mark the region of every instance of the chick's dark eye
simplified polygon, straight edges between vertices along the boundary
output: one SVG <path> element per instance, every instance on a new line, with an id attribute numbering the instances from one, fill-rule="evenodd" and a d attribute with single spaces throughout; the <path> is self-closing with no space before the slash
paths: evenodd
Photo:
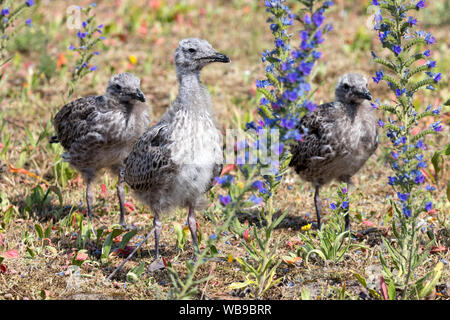
<path id="1" fill-rule="evenodd" d="M 346 91 L 347 90 L 350 88 L 348 84 L 344 84 L 343 87 Z"/>
<path id="2" fill-rule="evenodd" d="M 115 84 L 115 89 L 119 90 L 123 88 L 118 84 Z"/>
<path id="3" fill-rule="evenodd" d="M 190 48 L 187 50 L 191 53 L 195 53 L 197 51 L 193 48 Z"/>

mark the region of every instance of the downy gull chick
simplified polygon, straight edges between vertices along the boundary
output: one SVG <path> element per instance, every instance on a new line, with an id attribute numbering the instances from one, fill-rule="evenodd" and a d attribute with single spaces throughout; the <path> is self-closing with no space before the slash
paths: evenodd
<path id="1" fill-rule="evenodd" d="M 223 154 L 222 135 L 215 122 L 210 95 L 200 80 L 200 72 L 206 66 L 215 62 L 227 63 L 231 61 L 226 55 L 216 52 L 207 41 L 196 38 L 189 38 L 181 41 L 175 52 L 174 58 L 179 89 L 177 98 L 159 122 L 150 129 L 137 141 L 125 162 L 124 178 L 141 201 L 149 206 L 154 215 L 155 239 L 155 257 L 159 258 L 159 242 L 162 226 L 159 215 L 172 211 L 175 207 L 187 207 L 189 211 L 188 216 L 188 223 L 193 241 L 194 251 L 198 251 L 197 229 L 194 210 L 203 209 L 207 203 L 204 194 L 212 187 L 214 178 L 220 174 L 223 166 Z"/>
<path id="2" fill-rule="evenodd" d="M 292 147 L 292 159 L 290 164 L 302 179 L 312 183 L 315 188 L 315 204 L 318 228 L 320 228 L 320 216 L 322 208 L 322 203 L 319 193 L 320 187 L 335 179 L 344 182 L 350 183 L 350 179 L 365 163 L 376 150 L 378 143 L 378 136 L 376 122 L 376 114 L 368 100 L 372 100 L 372 96 L 368 90 L 366 78 L 360 74 L 348 73 L 340 78 L 335 89 L 335 102 L 328 103 L 321 105 L 314 111 L 304 116 L 301 120 L 299 126 L 300 133 L 304 135 L 302 140 Z M 345 218 L 346 231 L 350 226 L 348 209 Z"/>
<path id="3" fill-rule="evenodd" d="M 117 187 L 117 193 L 120 205 L 120 224 L 125 226 L 125 217 L 123 179 L 120 175 L 124 160 L 137 140 L 148 128 L 150 124 L 150 119 L 145 97 L 140 88 L 140 79 L 129 73 L 122 73 L 111 77 L 106 92 L 103 96 L 90 96 L 81 98 L 67 104 L 55 115 L 53 122 L 57 135 L 51 138 L 51 143 L 60 143 L 66 151 L 63 155 L 63 159 L 68 162 L 81 173 L 86 184 L 86 200 L 89 219 L 92 219 L 92 213 L 93 193 L 91 187 L 93 181 L 104 168 L 119 176 Z"/>

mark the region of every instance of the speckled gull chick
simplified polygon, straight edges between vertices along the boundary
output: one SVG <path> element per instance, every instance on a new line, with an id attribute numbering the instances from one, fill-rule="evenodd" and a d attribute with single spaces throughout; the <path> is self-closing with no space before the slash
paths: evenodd
<path id="1" fill-rule="evenodd" d="M 148 128 L 150 124 L 150 119 L 145 97 L 140 88 L 140 79 L 129 73 L 123 73 L 111 77 L 105 94 L 101 96 L 89 96 L 78 99 L 66 105 L 55 115 L 53 123 L 57 134 L 50 142 L 55 143 L 59 142 L 67 150 L 63 155 L 63 159 L 68 162 L 82 174 L 86 184 L 86 200 L 89 218 L 92 219 L 92 211 L 93 195 L 91 184 L 103 169 L 108 169 L 119 176 L 117 190 L 120 206 L 120 224 L 125 226 L 125 217 L 123 179 L 120 175 L 124 160 L 137 140 Z"/>
<path id="2" fill-rule="evenodd" d="M 189 207 L 188 224 L 191 232 L 194 250 L 198 251 L 197 231 L 194 210 L 203 209 L 207 203 L 204 195 L 212 186 L 215 177 L 221 174 L 223 159 L 223 152 L 222 135 L 215 122 L 210 95 L 200 80 L 200 73 L 203 68 L 211 63 L 216 62 L 229 63 L 230 59 L 226 56 L 216 52 L 207 41 L 195 38 L 181 40 L 175 52 L 175 64 L 179 88 L 178 96 L 159 122 L 150 129 L 137 141 L 125 162 L 124 178 L 141 201 L 148 205 L 154 214 L 155 240 L 155 257 L 159 258 L 159 242 L 162 226 L 159 215 L 169 212 L 177 207 Z"/>
<path id="3" fill-rule="evenodd" d="M 342 75 L 335 89 L 335 101 L 321 105 L 314 111 L 303 117 L 299 125 L 300 132 L 304 135 L 302 140 L 292 148 L 292 159 L 290 164 L 303 179 L 312 183 L 315 188 L 315 198 L 314 196 L 318 227 L 320 229 L 320 216 L 322 208 L 322 203 L 319 193 L 319 188 L 334 179 L 344 182 L 350 183 L 350 179 L 365 163 L 376 150 L 378 143 L 378 136 L 376 122 L 376 114 L 368 100 L 372 100 L 372 96 L 368 90 L 366 78 L 359 74 L 350 73 Z M 350 223 L 347 209 L 345 216 L 346 231 L 350 228 Z"/>

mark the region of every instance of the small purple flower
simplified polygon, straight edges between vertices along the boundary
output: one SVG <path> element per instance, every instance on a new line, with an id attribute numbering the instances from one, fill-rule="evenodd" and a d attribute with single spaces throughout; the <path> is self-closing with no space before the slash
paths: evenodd
<path id="1" fill-rule="evenodd" d="M 10 14 L 10 11 L 8 7 L 4 7 L 6 8 L 2 9 L 0 13 L 2 14 L 0 15 L 7 16 Z"/>
<path id="2" fill-rule="evenodd" d="M 385 123 L 380 119 L 379 121 L 378 119 L 378 124 L 380 127 L 384 127 Z"/>
<path id="3" fill-rule="evenodd" d="M 442 126 L 440 121 L 438 121 L 432 124 L 432 129 L 436 132 L 441 132 L 442 130 Z"/>
<path id="4" fill-rule="evenodd" d="M 404 206 L 402 210 L 404 215 L 408 218 L 410 218 L 412 213 L 411 209 L 407 208 L 409 207 Z"/>
<path id="5" fill-rule="evenodd" d="M 30 7 L 34 5 L 36 3 L 32 0 L 27 0 L 26 3 L 27 6 Z"/>
<path id="6" fill-rule="evenodd" d="M 398 155 L 399 157 L 398 153 L 394 152 L 391 153 L 391 154 L 394 159 L 398 159 Z"/>
<path id="7" fill-rule="evenodd" d="M 30 27 L 32 27 L 33 26 L 31 17 L 29 20 L 28 18 L 25 22 L 26 25 Z"/>
<path id="8" fill-rule="evenodd" d="M 305 107 L 308 111 L 313 112 L 315 109 L 316 111 L 317 105 L 310 101 L 305 101 L 304 107 Z"/>
<path id="9" fill-rule="evenodd" d="M 389 180 L 388 184 L 392 186 L 395 185 L 398 180 L 398 179 L 397 177 L 393 177 L 389 176 L 388 179 Z"/>
<path id="10" fill-rule="evenodd" d="M 417 2 L 416 7 L 418 9 L 424 8 L 425 4 L 425 0 L 421 0 Z"/>
<path id="11" fill-rule="evenodd" d="M 312 21 L 309 15 L 307 13 L 304 17 L 304 23 L 309 25 L 313 22 Z"/>
<path id="12" fill-rule="evenodd" d="M 435 42 L 435 38 L 429 33 L 428 33 L 425 38 L 426 42 L 429 44 L 433 44 Z"/>
<path id="13" fill-rule="evenodd" d="M 250 195 L 252 196 L 248 199 L 251 201 L 255 204 L 256 204 L 256 205 L 261 203 L 263 202 L 263 198 L 262 197 L 258 197 L 254 195 Z"/>
<path id="14" fill-rule="evenodd" d="M 402 50 L 401 46 L 397 45 L 394 45 L 392 48 L 395 54 L 398 55 L 402 52 Z"/>
<path id="15" fill-rule="evenodd" d="M 295 121 L 291 119 L 287 119 L 283 118 L 281 121 L 280 126 L 287 129 L 293 129 L 295 126 Z"/>
<path id="16" fill-rule="evenodd" d="M 345 187 L 342 189 L 342 193 L 344 194 L 347 194 L 348 190 L 347 187 Z"/>
<path id="17" fill-rule="evenodd" d="M 377 0 L 372 0 L 372 4 L 376 6 L 380 5 L 379 4 L 379 1 Z"/>
<path id="18" fill-rule="evenodd" d="M 422 173 L 419 172 L 415 178 L 414 182 L 417 184 L 423 184 L 425 179 L 425 178 Z"/>
<path id="19" fill-rule="evenodd" d="M 442 74 L 440 73 L 436 73 L 433 79 L 437 84 L 442 78 Z"/>
<path id="20" fill-rule="evenodd" d="M 381 68 L 380 71 L 376 72 L 376 77 L 372 77 L 372 78 L 374 81 L 374 82 L 378 83 L 383 79 L 384 75 L 383 71 Z"/>
<path id="21" fill-rule="evenodd" d="M 305 75 L 309 75 L 312 69 L 313 65 L 313 63 L 309 62 L 302 62 L 299 67 L 299 70 L 305 74 Z"/>
<path id="22" fill-rule="evenodd" d="M 332 210 L 336 210 L 337 208 L 336 204 L 335 203 L 331 203 L 330 206 L 330 207 Z"/>
<path id="23" fill-rule="evenodd" d="M 431 52 L 428 48 L 423 54 L 427 57 L 429 57 L 431 53 Z"/>
<path id="24" fill-rule="evenodd" d="M 437 189 L 433 186 L 429 184 L 424 188 L 428 191 L 433 191 Z"/>
<path id="25" fill-rule="evenodd" d="M 432 68 L 436 67 L 436 61 L 427 61 L 427 63 L 426 63 L 428 67 L 428 68 Z"/>
<path id="26" fill-rule="evenodd" d="M 70 50 L 72 51 L 76 49 L 72 44 L 70 44 L 69 49 Z"/>
<path id="27" fill-rule="evenodd" d="M 406 92 L 406 89 L 396 89 L 396 93 L 395 91 L 396 96 L 400 97 L 401 96 Z"/>
<path id="28" fill-rule="evenodd" d="M 226 196 L 219 195 L 219 199 L 220 203 L 224 206 L 226 206 L 231 203 L 232 199 L 230 195 L 226 195 Z"/>
<path id="29" fill-rule="evenodd" d="M 411 15 L 408 20 L 408 24 L 412 26 L 412 25 L 416 25 L 417 23 L 417 19 L 414 19 Z"/>
<path id="30" fill-rule="evenodd" d="M 397 195 L 399 199 L 403 202 L 407 201 L 409 197 L 409 193 L 403 193 L 405 194 L 398 192 L 397 191 Z"/>
<path id="31" fill-rule="evenodd" d="M 278 48 L 283 47 L 284 43 L 283 40 L 278 38 L 279 39 L 276 39 L 275 43 Z"/>
<path id="32" fill-rule="evenodd" d="M 341 208 L 345 209 L 348 208 L 349 204 L 349 202 L 348 201 L 344 201 L 341 205 Z"/>
<path id="33" fill-rule="evenodd" d="M 318 27 L 322 24 L 325 18 L 323 15 L 323 11 L 322 10 L 313 14 L 312 19 L 313 20 L 315 25 Z"/>
<path id="34" fill-rule="evenodd" d="M 425 206 L 425 209 L 428 213 L 428 211 L 432 210 L 433 206 L 433 204 L 430 200 L 429 202 L 427 202 Z"/>
<path id="35" fill-rule="evenodd" d="M 87 35 L 87 33 L 84 33 L 80 31 L 78 31 L 77 35 L 80 39 L 84 39 Z"/>

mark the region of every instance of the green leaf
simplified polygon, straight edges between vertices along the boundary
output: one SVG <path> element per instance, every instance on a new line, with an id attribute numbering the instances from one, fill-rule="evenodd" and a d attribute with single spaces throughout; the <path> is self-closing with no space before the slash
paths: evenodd
<path id="1" fill-rule="evenodd" d="M 137 229 L 133 229 L 133 230 L 127 233 L 123 236 L 121 241 L 119 245 L 119 249 L 122 249 L 126 247 L 126 246 L 129 242 L 137 233 Z"/>
<path id="2" fill-rule="evenodd" d="M 396 300 L 396 292 L 395 285 L 393 280 L 389 280 L 388 291 L 388 296 L 389 300 Z"/>
<path id="3" fill-rule="evenodd" d="M 377 63 L 381 64 L 390 69 L 396 72 L 396 68 L 393 62 L 390 61 L 390 60 L 377 57 L 377 58 L 374 59 L 374 62 Z"/>
<path id="4" fill-rule="evenodd" d="M 42 240 L 44 237 L 43 229 L 42 228 L 39 224 L 35 224 L 35 229 L 37 233 L 39 238 Z"/>
<path id="5" fill-rule="evenodd" d="M 126 278 L 128 282 L 130 282 L 135 283 L 139 281 L 142 274 L 144 270 L 145 264 L 145 262 L 142 262 L 139 266 L 134 268 L 127 273 Z"/>
<path id="6" fill-rule="evenodd" d="M 429 281 L 422 289 L 419 293 L 419 297 L 422 298 L 427 297 L 435 287 L 442 273 L 443 266 L 443 262 L 439 262 L 436 266 L 432 272 L 433 276 L 432 280 Z"/>
<path id="7" fill-rule="evenodd" d="M 102 247 L 101 260 L 102 263 L 106 263 L 108 260 L 111 249 L 112 243 L 113 243 L 113 239 L 118 236 L 124 232 L 122 229 L 112 229 L 114 230 L 110 233 L 108 235 Z"/>
<path id="8" fill-rule="evenodd" d="M 305 287 L 304 286 L 301 290 L 301 300 L 311 300 L 311 298 L 310 291 Z"/>
<path id="9" fill-rule="evenodd" d="M 361 285 L 365 288 L 367 288 L 367 283 L 364 277 L 360 275 L 354 271 L 351 271 Z"/>

